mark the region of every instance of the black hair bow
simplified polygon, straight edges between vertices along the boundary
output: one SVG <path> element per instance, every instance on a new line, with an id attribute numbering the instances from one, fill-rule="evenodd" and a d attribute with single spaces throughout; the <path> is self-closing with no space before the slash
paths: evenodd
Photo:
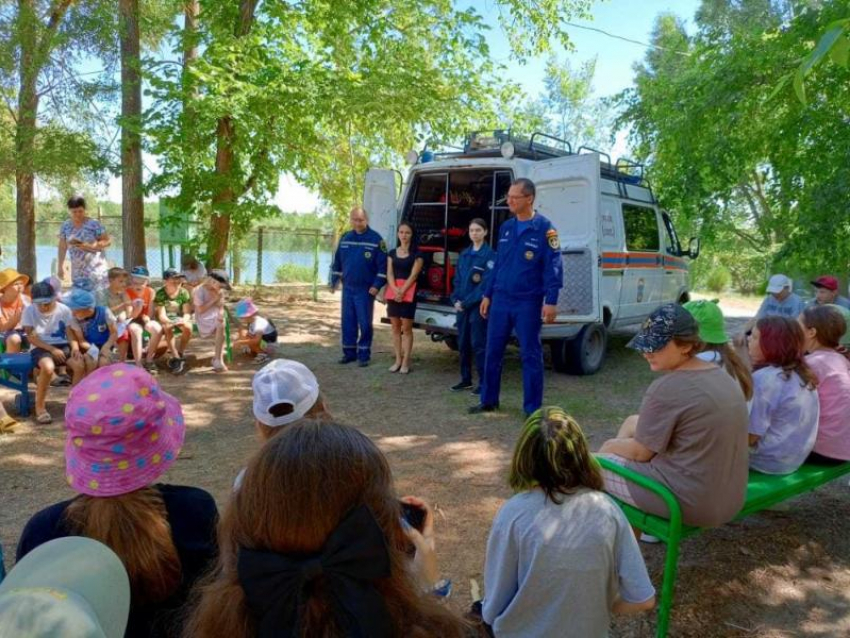
<path id="1" fill-rule="evenodd" d="M 309 596 L 306 590 L 311 582 L 321 576 L 339 625 L 350 638 L 381 638 L 392 636 L 392 623 L 382 596 L 374 586 L 374 580 L 390 576 L 390 563 L 385 536 L 367 505 L 360 505 L 349 512 L 329 536 L 320 554 L 284 554 L 239 548 L 237 569 L 239 580 L 245 594 L 247 604 L 257 622 L 257 638 L 298 638 L 302 632 L 302 612 Z"/>

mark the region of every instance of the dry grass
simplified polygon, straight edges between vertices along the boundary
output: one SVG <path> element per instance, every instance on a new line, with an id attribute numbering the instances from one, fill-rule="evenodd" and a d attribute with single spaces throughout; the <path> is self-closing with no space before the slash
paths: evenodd
<path id="1" fill-rule="evenodd" d="M 472 395 L 447 390 L 457 379 L 457 357 L 442 344 L 431 343 L 417 333 L 412 373 L 407 377 L 386 372 L 391 360 L 388 326 L 377 327 L 372 366 L 366 369 L 338 365 L 338 299 L 324 293 L 317 304 L 289 292 L 284 297 L 260 299 L 282 333 L 279 355 L 304 361 L 316 373 L 336 418 L 363 429 L 388 454 L 400 494 L 417 494 L 432 503 L 438 513 L 438 551 L 447 576 L 456 583 L 453 604 L 461 608 L 469 604 L 470 578 L 481 584 L 486 539 L 493 516 L 510 493 L 505 482 L 506 470 L 521 421 L 521 382 L 517 350 L 508 350 L 500 413 L 471 417 L 464 409 L 475 402 Z M 798 500 L 789 513 L 769 512 L 690 539 L 683 546 L 671 636 L 708 638 L 733 636 L 786 637 L 850 636 L 850 540 L 845 530 L 850 510 L 846 484 L 841 481 Z M 197 343 L 191 348 L 199 362 L 185 377 L 159 376 L 163 387 L 182 401 L 189 426 L 183 455 L 163 479 L 171 483 L 197 485 L 210 491 L 224 507 L 235 475 L 257 446 L 252 427 L 250 380 L 254 365 L 239 361 L 228 375 L 216 375 L 209 367 L 209 344 Z M 0 530 L 7 566 L 11 565 L 18 536 L 27 519 L 41 507 L 72 496 L 63 479 L 63 435 L 61 415 L 67 390 L 52 391 L 50 409 L 57 421 L 49 427 L 28 424 L 14 435 L 0 437 L 0 479 L 3 489 Z M 546 370 L 546 402 L 563 405 L 580 420 L 594 448 L 614 433 L 621 420 L 638 409 L 643 392 L 653 377 L 640 357 L 624 349 L 625 337 L 614 336 L 604 370 L 592 377 L 569 377 Z M 654 636 L 654 616 L 617 620 L 612 636 Z M 656 585 L 660 586 L 664 546 L 641 546 Z M 8 405 L 11 393 L 4 391 L 0 395 Z"/>

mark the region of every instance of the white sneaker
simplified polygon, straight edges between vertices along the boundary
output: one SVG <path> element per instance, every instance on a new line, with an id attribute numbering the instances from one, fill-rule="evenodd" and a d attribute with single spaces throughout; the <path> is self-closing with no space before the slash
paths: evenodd
<path id="1" fill-rule="evenodd" d="M 663 542 L 659 538 L 642 532 L 639 541 L 649 544 L 657 544 Z"/>

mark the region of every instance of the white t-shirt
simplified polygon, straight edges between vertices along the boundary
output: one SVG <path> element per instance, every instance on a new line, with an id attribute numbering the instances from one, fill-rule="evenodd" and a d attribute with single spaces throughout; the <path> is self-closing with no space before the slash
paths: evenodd
<path id="1" fill-rule="evenodd" d="M 248 327 L 248 335 L 252 337 L 258 335 L 266 335 L 272 333 L 275 329 L 268 320 L 258 315 L 256 315 Z"/>
<path id="2" fill-rule="evenodd" d="M 68 344 L 67 328 L 75 324 L 72 312 L 69 308 L 60 302 L 56 302 L 54 310 L 47 314 L 41 312 L 36 304 L 26 307 L 23 313 L 21 323 L 24 328 L 32 328 L 36 336 L 46 343 L 53 345 Z"/>

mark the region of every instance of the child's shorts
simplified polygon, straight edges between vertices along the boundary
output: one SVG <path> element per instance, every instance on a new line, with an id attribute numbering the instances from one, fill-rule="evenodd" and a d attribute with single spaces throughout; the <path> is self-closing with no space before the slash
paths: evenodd
<path id="1" fill-rule="evenodd" d="M 278 334 L 277 329 L 267 334 L 262 335 L 262 341 L 269 343 L 276 343 L 278 339 Z"/>
<path id="2" fill-rule="evenodd" d="M 33 367 L 37 368 L 41 359 L 48 358 L 52 358 L 55 365 L 64 365 L 64 362 L 57 361 L 53 356 L 50 351 L 36 347 L 31 350 L 31 355 Z M 56 344 L 55 347 L 61 350 L 65 354 L 66 360 L 70 357 L 70 348 L 69 344 Z"/>
<path id="3" fill-rule="evenodd" d="M 0 340 L 4 345 L 9 337 L 16 334 L 20 337 L 21 341 L 21 350 L 25 350 L 29 347 L 29 343 L 25 331 L 21 330 L 17 330 L 13 329 L 0 333 Z"/>

